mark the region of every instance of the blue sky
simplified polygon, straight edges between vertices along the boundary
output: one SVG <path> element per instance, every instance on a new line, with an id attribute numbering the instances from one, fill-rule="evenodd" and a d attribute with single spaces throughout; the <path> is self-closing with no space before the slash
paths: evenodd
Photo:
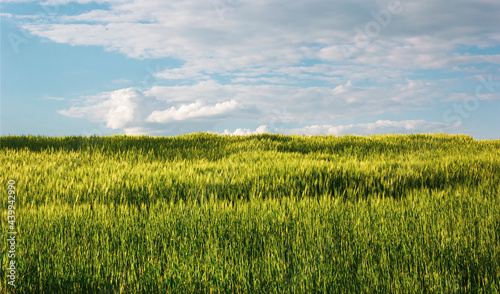
<path id="1" fill-rule="evenodd" d="M 50 0 L 44 1 L 0 0 L 1 14 L 1 134 L 66 135 L 100 135 L 123 134 L 174 135 L 199 131 L 230 134 L 249 134 L 265 132 L 314 135 L 318 134 L 443 133 L 465 133 L 480 139 L 500 139 L 500 22 L 500 2 L 496 0 L 453 1 L 401 0 L 360 1 L 206 0 L 202 1 L 118 0 Z"/>

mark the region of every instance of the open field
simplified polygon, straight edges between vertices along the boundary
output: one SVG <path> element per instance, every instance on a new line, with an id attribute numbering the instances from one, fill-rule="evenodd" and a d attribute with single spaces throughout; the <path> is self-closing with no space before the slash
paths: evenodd
<path id="1" fill-rule="evenodd" d="M 12 291 L 5 274 L 7 265 L 7 190 L 8 180 L 15 180 L 17 237 L 16 252 L 16 293 L 184 293 L 201 292 L 226 293 L 500 293 L 500 141 L 479 141 L 467 136 L 440 135 L 328 136 L 307 137 L 263 134 L 243 137 L 193 134 L 167 138 L 121 136 L 103 137 L 33 137 L 5 136 L 0 138 L 0 167 L 2 239 L 1 291 Z"/>

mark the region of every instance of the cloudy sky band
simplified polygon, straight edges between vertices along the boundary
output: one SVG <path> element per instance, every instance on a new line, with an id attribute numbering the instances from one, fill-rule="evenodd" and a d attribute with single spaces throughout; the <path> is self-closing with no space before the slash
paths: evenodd
<path id="1" fill-rule="evenodd" d="M 381 0 L 368 3 L 364 1 L 259 1 L 228 0 L 167 2 L 163 1 L 118 0 L 107 1 L 72 0 L 39 2 L 10 0 L 0 2 L 2 9 L 2 88 L 2 133 L 82 134 L 97 128 L 102 133 L 118 133 L 166 135 L 200 131 L 240 134 L 266 131 L 284 133 L 323 134 L 418 132 L 468 133 L 478 138 L 500 138 L 493 126 L 499 124 L 500 94 L 500 33 L 498 21 L 500 2 L 487 0 L 472 1 L 458 0 L 452 7 L 447 1 Z M 61 85 L 56 80 L 25 90 L 9 76 L 29 76 L 29 71 L 58 76 L 58 62 L 76 73 L 63 77 L 69 81 Z M 71 56 L 87 60 L 86 64 L 54 59 L 50 66 L 33 63 L 21 66 L 29 58 L 53 58 L 47 48 Z M 16 119 L 28 118 L 42 120 L 49 115 L 53 124 L 16 123 Z M 91 90 L 77 88 L 78 79 L 93 81 Z M 7 107 L 26 112 L 19 118 L 9 113 Z M 31 98 L 39 102 L 37 109 L 26 106 Z M 54 131 L 57 121 L 69 122 Z"/>

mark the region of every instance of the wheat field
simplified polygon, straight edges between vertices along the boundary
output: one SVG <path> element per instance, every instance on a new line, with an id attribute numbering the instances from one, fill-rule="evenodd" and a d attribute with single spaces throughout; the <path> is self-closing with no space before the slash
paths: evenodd
<path id="1" fill-rule="evenodd" d="M 500 140 L 476 140 L 469 136 L 436 134 L 356 136 L 291 136 L 266 134 L 247 136 L 227 136 L 199 133 L 172 137 L 124 136 L 80 137 L 4 136 L 0 138 L 0 164 L 2 243 L 1 292 L 15 292 L 7 283 L 8 247 L 6 239 L 8 198 L 6 193 L 9 180 L 15 181 L 17 197 L 15 203 L 17 232 L 16 259 L 17 270 L 15 293 L 475 293 L 500 293 Z"/>

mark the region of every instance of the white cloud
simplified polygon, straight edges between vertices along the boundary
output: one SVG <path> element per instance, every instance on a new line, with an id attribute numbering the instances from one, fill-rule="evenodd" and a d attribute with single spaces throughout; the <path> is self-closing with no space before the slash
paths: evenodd
<path id="1" fill-rule="evenodd" d="M 291 84 L 296 83 L 285 78 L 275 77 L 269 77 L 249 78 L 240 77 L 238 78 L 231 79 L 232 84 L 233 83 L 256 83 L 263 82 L 277 84 Z"/>
<path id="2" fill-rule="evenodd" d="M 0 3 L 22 3 L 29 2 L 33 2 L 36 0 L 0 0 Z"/>
<path id="3" fill-rule="evenodd" d="M 261 125 L 254 131 L 250 130 L 252 129 L 247 129 L 239 128 L 237 129 L 233 132 L 231 132 L 227 129 L 225 130 L 223 134 L 228 135 L 235 135 L 239 136 L 246 135 L 260 134 L 265 133 L 272 133 L 273 131 L 266 125 Z"/>
<path id="4" fill-rule="evenodd" d="M 353 119 L 383 114 L 388 112 L 408 110 L 415 106 L 426 106 L 433 103 L 432 98 L 439 96 L 439 88 L 436 84 L 419 80 L 408 80 L 403 83 L 393 85 L 389 87 L 357 86 L 350 81 L 332 88 L 324 87 L 304 87 L 277 85 L 251 85 L 237 84 L 223 85 L 213 81 L 203 81 L 189 86 L 157 86 L 143 92 L 132 88 L 102 93 L 85 99 L 85 101 L 59 113 L 71 117 L 86 118 L 96 122 L 105 122 L 110 129 L 127 129 L 137 133 L 137 127 L 144 132 L 148 129 L 153 131 L 176 123 L 192 126 L 199 122 L 216 124 L 229 121 L 256 122 L 275 126 L 306 122 L 319 125 L 323 125 L 340 118 L 348 118 Z"/>
<path id="5" fill-rule="evenodd" d="M 109 4 L 109 9 L 97 9 L 74 15 L 57 14 L 43 22 L 26 22 L 21 25 L 32 34 L 57 42 L 75 45 L 94 45 L 135 58 L 156 58 L 173 57 L 184 62 L 179 68 L 170 68 L 155 74 L 155 78 L 165 80 L 207 81 L 222 76 L 229 82 L 242 84 L 269 83 L 280 85 L 296 84 L 309 80 L 325 83 L 327 87 L 337 87 L 340 83 L 361 81 L 375 83 L 402 83 L 408 75 L 408 70 L 423 69 L 441 69 L 467 67 L 483 63 L 500 64 L 500 55 L 471 54 L 459 51 L 461 47 L 476 46 L 483 48 L 498 46 L 500 42 L 500 34 L 496 28 L 500 5 L 493 1 L 474 2 L 461 0 L 451 7 L 446 1 L 401 1 L 402 12 L 391 15 L 389 22 L 381 26 L 380 32 L 361 48 L 360 53 L 347 60 L 342 48 L 346 45 L 354 45 L 359 38 L 359 29 L 363 30 L 367 24 L 377 20 L 377 13 L 388 9 L 389 1 L 381 0 L 374 2 L 344 0 L 333 3 L 325 0 L 313 0 L 291 4 L 283 0 L 263 1 L 222 1 L 218 2 L 197 0 L 176 2 L 134 0 L 118 1 L 97 1 Z M 71 2 L 87 3 L 91 0 L 53 0 L 61 5 Z M 303 65 L 305 59 L 315 59 L 328 62 L 320 64 Z M 358 97 L 346 97 L 350 101 L 363 101 Z"/>
<path id="6" fill-rule="evenodd" d="M 349 134 L 362 135 L 380 134 L 401 133 L 426 133 L 449 132 L 456 132 L 460 126 L 460 123 L 427 122 L 423 120 L 409 120 L 399 121 L 379 120 L 373 123 L 366 123 L 343 125 L 314 125 L 291 129 L 279 130 L 272 130 L 266 125 L 259 126 L 254 132 L 250 129 L 237 129 L 232 133 L 226 129 L 223 134 L 242 135 L 247 135 L 265 133 L 277 133 L 303 135 L 336 135 L 336 136 Z"/>
<path id="7" fill-rule="evenodd" d="M 236 1 L 238 5 L 230 5 L 221 0 L 224 7 L 215 8 L 212 1 L 191 1 L 173 2 L 134 0 L 130 1 L 98 1 L 111 4 L 109 10 L 98 9 L 78 15 L 62 15 L 54 23 L 26 24 L 26 28 L 34 34 L 60 42 L 76 45 L 98 45 L 136 58 L 155 57 L 174 57 L 188 61 L 210 58 L 220 66 L 224 66 L 219 60 L 232 60 L 226 64 L 238 68 L 269 64 L 271 60 L 291 64 L 316 55 L 323 60 L 345 61 L 342 45 L 354 43 L 359 37 L 355 27 L 363 29 L 366 24 L 376 20 L 372 14 L 388 8 L 388 0 L 370 4 L 365 1 L 336 1 L 314 0 L 290 4 L 283 0 L 242 2 Z M 459 0 L 452 7 L 445 1 L 409 1 L 401 1 L 403 12 L 392 15 L 390 21 L 363 51 L 363 55 L 378 41 L 384 40 L 393 44 L 400 44 L 399 48 L 413 54 L 423 50 L 420 56 L 416 56 L 419 61 L 434 61 L 436 56 L 426 56 L 427 53 L 454 59 L 452 52 L 459 45 L 472 45 L 489 46 L 498 45 L 497 17 L 500 7 L 496 2 Z M 414 46 L 412 38 L 425 41 L 426 50 L 421 47 L 417 51 L 405 45 Z M 467 61 L 478 62 L 477 58 L 466 57 Z M 220 18 L 221 9 L 225 11 L 223 19 Z M 74 2 L 87 3 L 92 1 L 80 0 Z M 52 1 L 61 4 L 72 1 Z"/>
<path id="8" fill-rule="evenodd" d="M 203 103 L 199 101 L 194 103 L 181 105 L 178 107 L 172 107 L 166 110 L 157 111 L 157 109 L 151 113 L 146 120 L 149 122 L 164 123 L 172 121 L 179 121 L 191 119 L 196 118 L 201 118 L 218 116 L 226 114 L 234 110 L 240 106 L 239 103 L 234 100 L 226 101 L 227 102 L 218 103 L 212 106 L 208 105 L 203 105 Z"/>
<path id="9" fill-rule="evenodd" d="M 62 101 L 66 100 L 65 98 L 61 97 L 56 97 L 48 95 L 45 95 L 44 94 L 43 99 L 48 100 L 58 101 Z"/>
<path id="10" fill-rule="evenodd" d="M 346 92 L 355 90 L 356 88 L 353 87 L 351 81 L 349 81 L 344 85 L 340 85 L 334 88 L 332 91 L 333 94 L 339 94 L 346 93 Z"/>
<path id="11" fill-rule="evenodd" d="M 456 123 L 427 122 L 423 120 L 387 121 L 389 120 L 379 120 L 374 123 L 365 123 L 335 126 L 327 125 L 319 125 L 296 129 L 287 130 L 287 132 L 294 134 L 319 135 L 324 134 L 338 135 L 351 134 L 363 135 L 397 133 L 424 133 L 447 132 L 451 132 L 456 131 L 460 124 Z"/>
<path id="12" fill-rule="evenodd" d="M 500 54 L 494 55 L 483 55 L 479 54 L 475 55 L 464 53 L 452 52 L 457 50 L 457 44 L 438 38 L 427 36 L 422 37 L 400 38 L 396 41 L 384 40 L 374 42 L 359 55 L 353 62 L 375 66 L 390 67 L 402 69 L 438 69 L 451 68 L 471 64 L 479 64 L 483 63 L 500 64 Z"/>
<path id="13" fill-rule="evenodd" d="M 334 46 L 330 46 L 320 49 L 317 55 L 319 59 L 330 61 L 345 61 L 346 57 L 345 50 L 342 49 L 342 46 L 336 45 L 332 45 Z"/>
<path id="14" fill-rule="evenodd" d="M 142 125 L 147 116 L 153 109 L 161 104 L 155 98 L 146 96 L 138 90 L 133 88 L 128 88 L 111 92 L 103 93 L 88 100 L 84 106 L 74 106 L 67 110 L 60 110 L 59 113 L 66 116 L 78 118 L 85 118 L 95 122 L 105 122 L 107 127 L 113 129 L 130 128 L 134 128 Z"/>
<path id="15" fill-rule="evenodd" d="M 95 2 L 108 4 L 106 9 L 101 8 L 74 15 L 56 14 L 42 22 L 24 21 L 29 15 L 4 15 L 14 19 L 32 34 L 55 42 L 73 45 L 93 45 L 137 59 L 156 58 L 174 58 L 182 62 L 180 67 L 167 69 L 153 74 L 155 79 L 180 84 L 180 86 L 156 86 L 140 91 L 130 88 L 100 94 L 59 112 L 64 115 L 104 122 L 110 128 L 124 130 L 128 133 L 161 132 L 161 128 L 196 129 L 231 119 L 269 125 L 273 122 L 286 121 L 310 126 L 296 131 L 336 133 L 373 129 L 396 130 L 430 129 L 449 126 L 421 121 L 390 122 L 380 120 L 372 124 L 332 125 L 339 118 L 357 119 L 433 106 L 436 101 L 457 101 L 466 99 L 467 94 L 448 94 L 464 91 L 460 80 L 442 78 L 450 68 L 456 73 L 477 72 L 486 64 L 495 68 L 500 62 L 500 54 L 484 54 L 481 50 L 499 46 L 498 17 L 500 10 L 500 2 L 492 0 L 456 0 L 452 6 L 446 1 L 401 1 L 402 12 L 391 15 L 390 19 L 355 55 L 346 59 L 344 45 L 355 46 L 367 24 L 377 20 L 375 15 L 388 7 L 389 0 L 372 1 L 352 0 L 329 1 L 317 0 L 291 2 L 283 0 L 221 1 L 222 7 L 214 6 L 214 1 L 104 0 Z M 44 4 L 88 3 L 92 0 L 47 0 Z M 420 69 L 436 70 L 438 78 L 421 78 Z M 498 93 L 490 93 L 477 97 L 482 100 L 498 100 Z M 238 133 L 252 133 L 259 130 L 238 129 Z M 286 114 L 281 111 L 286 105 Z"/>
<path id="16" fill-rule="evenodd" d="M 103 4 L 108 3 L 112 4 L 117 3 L 125 3 L 130 2 L 127 0 L 46 0 L 41 3 L 41 5 L 66 5 L 70 3 L 74 3 L 85 4 L 94 3 Z M 15 1 L 34 2 L 38 2 L 35 0 L 6 0 L 9 1 Z"/>
<path id="17" fill-rule="evenodd" d="M 191 87 L 177 87 L 170 92 L 168 87 L 162 89 L 167 93 L 157 96 L 150 95 L 152 93 L 161 94 L 157 87 L 145 92 L 132 88 L 128 88 L 110 92 L 106 92 L 90 97 L 85 97 L 80 101 L 73 101 L 74 105 L 68 109 L 60 110 L 59 113 L 66 116 L 77 118 L 84 118 L 99 123 L 105 123 L 107 128 L 116 129 L 121 129 L 130 134 L 160 134 L 169 133 L 173 130 L 198 131 L 202 128 L 212 126 L 220 120 L 237 117 L 242 118 L 251 115 L 256 111 L 255 106 L 245 103 L 241 103 L 234 99 L 224 99 L 219 97 L 217 91 L 213 92 L 211 96 L 204 100 L 198 94 L 207 94 L 202 90 L 221 86 L 205 82 L 198 85 L 199 91 L 192 92 L 190 96 L 187 90 Z M 217 101 L 212 104 L 201 101 Z M 183 89 L 187 95 L 183 96 Z M 177 99 L 174 97 L 182 97 Z"/>
<path id="18" fill-rule="evenodd" d="M 451 94 L 446 98 L 442 100 L 445 101 L 471 101 L 478 100 L 489 101 L 500 100 L 500 94 L 498 93 L 484 93 L 473 95 L 475 94 L 461 93 L 454 93 L 456 94 Z"/>

